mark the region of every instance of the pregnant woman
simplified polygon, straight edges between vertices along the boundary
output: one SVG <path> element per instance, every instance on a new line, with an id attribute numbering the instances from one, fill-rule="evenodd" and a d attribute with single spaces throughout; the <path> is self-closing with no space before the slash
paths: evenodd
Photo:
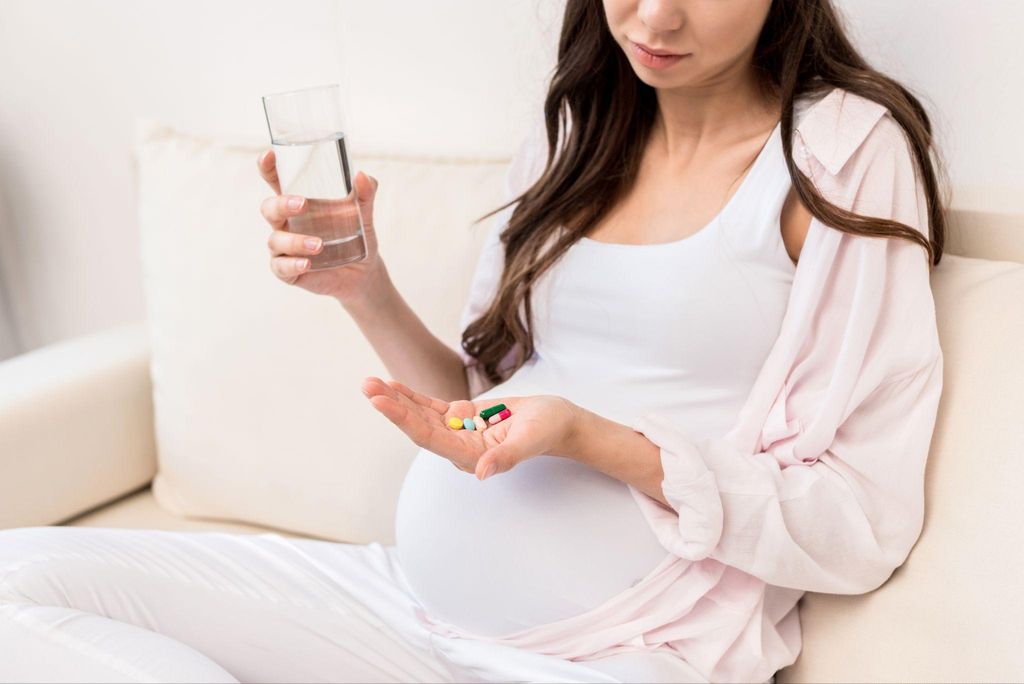
<path id="1" fill-rule="evenodd" d="M 395 546 L 358 545 L 260 535 L 47 527 L 0 531 L 0 679 L 119 681 L 446 681 L 765 682 L 797 658 L 802 644 L 796 603 L 805 591 L 863 593 L 881 585 L 906 558 L 922 529 L 924 468 L 941 391 L 942 362 L 928 277 L 945 238 L 928 117 L 911 93 L 871 68 L 852 48 L 827 0 L 567 0 L 556 69 L 540 121 L 523 141 L 508 172 L 507 196 L 485 240 L 462 316 L 462 345 L 453 350 L 431 334 L 394 288 L 377 247 L 372 215 L 377 181 L 360 172 L 355 178 L 369 244 L 368 259 L 342 268 L 310 273 L 306 257 L 320 250 L 319 240 L 290 232 L 288 219 L 305 211 L 304 198 L 281 196 L 272 152 L 260 156 L 259 168 L 276 195 L 264 201 L 273 273 L 286 282 L 338 300 L 359 325 L 395 379 L 367 378 L 362 389 L 369 402 L 420 447 L 399 495 Z M 446 423 L 501 402 L 512 415 L 482 430 L 453 430 Z"/>

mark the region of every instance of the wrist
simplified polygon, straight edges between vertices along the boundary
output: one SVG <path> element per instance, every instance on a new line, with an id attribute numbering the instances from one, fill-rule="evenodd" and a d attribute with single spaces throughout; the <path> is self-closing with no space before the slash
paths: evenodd
<path id="1" fill-rule="evenodd" d="M 592 431 L 591 423 L 596 414 L 566 399 L 569 406 L 569 416 L 568 423 L 559 455 L 582 462 L 586 451 L 585 440 Z"/>
<path id="2" fill-rule="evenodd" d="M 381 260 L 375 269 L 368 273 L 366 286 L 360 295 L 346 298 L 335 296 L 335 298 L 349 314 L 356 318 L 375 311 L 389 310 L 389 305 L 397 291 L 383 262 Z"/>

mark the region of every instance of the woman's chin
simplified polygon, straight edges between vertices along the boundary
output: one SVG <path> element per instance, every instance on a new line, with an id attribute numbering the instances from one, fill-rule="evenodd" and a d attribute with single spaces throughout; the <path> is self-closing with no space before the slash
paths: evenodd
<path id="1" fill-rule="evenodd" d="M 697 84 L 697 80 L 689 73 L 680 74 L 678 69 L 671 69 L 662 71 L 645 68 L 644 65 L 632 64 L 635 73 L 639 80 L 652 87 L 669 90 L 676 88 L 692 87 Z"/>

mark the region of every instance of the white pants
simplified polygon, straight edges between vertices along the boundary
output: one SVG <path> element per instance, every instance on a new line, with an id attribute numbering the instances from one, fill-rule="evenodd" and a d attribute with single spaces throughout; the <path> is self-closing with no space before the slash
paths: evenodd
<path id="1" fill-rule="evenodd" d="M 249 534 L 48 526 L 0 530 L 0 682 L 56 681 L 101 682 L 707 682 L 689 663 L 666 652 L 626 653 L 590 661 L 571 661 L 484 641 L 456 639 L 432 633 L 413 614 L 418 604 L 401 573 L 393 546 L 348 544 L 285 537 L 275 533 Z"/>

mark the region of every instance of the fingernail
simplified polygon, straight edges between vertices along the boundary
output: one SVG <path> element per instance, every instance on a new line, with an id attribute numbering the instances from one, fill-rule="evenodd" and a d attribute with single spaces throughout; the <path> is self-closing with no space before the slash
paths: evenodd
<path id="1" fill-rule="evenodd" d="M 492 463 L 485 467 L 481 479 L 484 480 L 488 478 L 494 474 L 497 468 L 496 463 Z"/>
<path id="2" fill-rule="evenodd" d="M 299 270 L 303 270 L 308 267 L 309 262 L 307 259 L 301 259 L 297 261 L 297 267 Z"/>
<path id="3" fill-rule="evenodd" d="M 306 238 L 304 241 L 305 246 L 309 249 L 318 249 L 321 242 L 319 238 Z"/>
<path id="4" fill-rule="evenodd" d="M 303 204 L 304 198 L 298 197 L 290 197 L 287 203 L 288 209 L 293 210 L 297 210 L 301 208 Z"/>

